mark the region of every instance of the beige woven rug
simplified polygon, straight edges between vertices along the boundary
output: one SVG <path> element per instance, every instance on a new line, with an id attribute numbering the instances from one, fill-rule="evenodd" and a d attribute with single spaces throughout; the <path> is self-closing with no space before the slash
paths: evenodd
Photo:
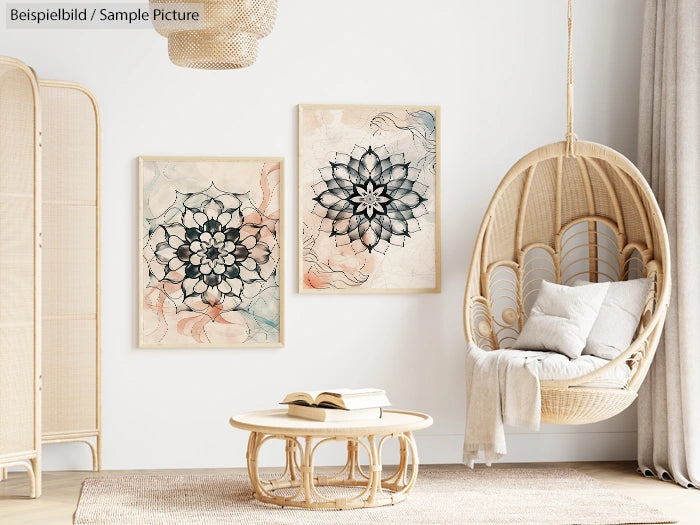
<path id="1" fill-rule="evenodd" d="M 623 495 L 618 494 L 593 478 L 571 469 L 481 468 L 474 471 L 434 469 L 421 467 L 416 485 L 406 501 L 393 506 L 370 509 L 316 511 L 312 510 L 283 508 L 258 502 L 252 498 L 250 485 L 246 475 L 142 475 L 96 478 L 85 480 L 75 517 L 74 525 L 256 525 L 293 524 L 316 525 L 379 524 L 384 525 L 521 524 L 544 525 L 663 523 L 673 522 L 657 510 Z"/>

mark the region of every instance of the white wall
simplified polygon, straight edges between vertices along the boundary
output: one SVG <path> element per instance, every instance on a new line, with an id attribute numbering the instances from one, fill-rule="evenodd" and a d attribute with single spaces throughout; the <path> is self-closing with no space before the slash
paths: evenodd
<path id="1" fill-rule="evenodd" d="M 17 57 L 34 67 L 41 77 L 80 81 L 94 91 L 100 103 L 103 127 L 103 415 L 105 468 L 243 467 L 247 435 L 227 425 L 230 414 L 272 407 L 290 390 L 338 385 L 372 385 L 386 387 L 395 406 L 429 412 L 436 424 L 417 434 L 423 463 L 459 463 L 465 410 L 464 353 L 461 314 L 463 288 L 474 239 L 488 201 L 499 180 L 516 160 L 535 147 L 562 139 L 565 129 L 566 2 L 562 0 L 435 1 L 409 0 L 282 0 L 275 32 L 262 42 L 258 64 L 241 71 L 211 72 L 175 68 L 167 59 L 166 41 L 152 31 L 37 31 L 0 29 L 0 53 Z M 144 350 L 136 348 L 137 155 L 283 155 L 286 159 L 286 348 L 274 350 Z M 437 295 L 357 296 L 304 296 L 296 294 L 296 105 L 300 103 L 440 104 L 442 108 L 442 242 L 443 293 Z M 576 130 L 580 138 L 605 143 L 635 159 L 642 3 L 636 0 L 591 0 L 577 3 L 575 25 Z M 635 414 L 630 412 L 610 421 L 585 427 L 544 427 L 540 433 L 510 432 L 508 461 L 627 459 L 635 457 Z M 46 447 L 45 465 L 49 468 L 87 468 L 87 451 L 76 445 Z M 345 320 L 356 313 L 369 320 L 361 329 Z"/>

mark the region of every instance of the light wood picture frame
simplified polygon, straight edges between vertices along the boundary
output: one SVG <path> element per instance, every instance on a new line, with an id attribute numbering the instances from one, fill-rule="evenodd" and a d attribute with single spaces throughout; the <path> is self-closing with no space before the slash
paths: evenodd
<path id="1" fill-rule="evenodd" d="M 283 179 L 284 159 L 277 157 L 139 157 L 139 346 L 143 348 L 256 347 L 283 347 L 283 304 L 284 296 L 282 256 L 283 222 Z"/>
<path id="2" fill-rule="evenodd" d="M 299 105 L 299 268 L 298 285 L 300 293 L 436 293 L 440 291 L 440 208 L 439 204 L 440 140 L 440 108 L 436 106 L 360 105 Z"/>

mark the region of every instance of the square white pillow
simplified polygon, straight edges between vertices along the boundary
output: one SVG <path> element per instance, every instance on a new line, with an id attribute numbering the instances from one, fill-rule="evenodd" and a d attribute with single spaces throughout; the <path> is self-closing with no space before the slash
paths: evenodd
<path id="1" fill-rule="evenodd" d="M 641 316 L 645 306 L 652 281 L 649 277 L 627 281 L 593 284 L 580 280 L 574 281 L 574 286 L 594 286 L 609 285 L 597 318 L 588 336 L 583 354 L 591 355 L 610 360 L 620 355 L 630 344 L 638 327 Z"/>
<path id="2" fill-rule="evenodd" d="M 563 354 L 572 359 L 579 357 L 584 349 L 587 338 L 598 316 L 599 310 L 607 291 L 606 283 L 575 287 L 563 286 L 544 281 L 529 316 L 519 336 L 514 344 L 514 349 L 549 350 Z"/>

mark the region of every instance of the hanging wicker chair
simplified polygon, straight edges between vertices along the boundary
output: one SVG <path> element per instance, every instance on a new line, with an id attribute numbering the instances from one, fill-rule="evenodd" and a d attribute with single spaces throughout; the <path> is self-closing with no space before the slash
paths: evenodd
<path id="1" fill-rule="evenodd" d="M 568 140 L 536 149 L 517 162 L 501 182 L 486 212 L 477 238 L 467 281 L 464 305 L 464 328 L 467 341 L 485 349 L 511 348 L 521 330 L 543 279 L 562 284 L 571 284 L 577 279 L 599 282 L 651 277 L 653 283 L 635 338 L 622 354 L 599 369 L 575 379 L 541 381 L 541 421 L 547 423 L 582 424 L 603 420 L 618 414 L 632 403 L 652 361 L 663 326 L 671 292 L 670 251 L 664 221 L 652 192 L 641 173 L 627 158 L 606 146 L 577 140 L 573 132 L 571 51 L 569 47 Z M 591 388 L 585 386 L 621 364 L 630 367 L 630 376 L 625 389 Z M 569 46 L 571 42 L 571 9 L 569 5 Z"/>

